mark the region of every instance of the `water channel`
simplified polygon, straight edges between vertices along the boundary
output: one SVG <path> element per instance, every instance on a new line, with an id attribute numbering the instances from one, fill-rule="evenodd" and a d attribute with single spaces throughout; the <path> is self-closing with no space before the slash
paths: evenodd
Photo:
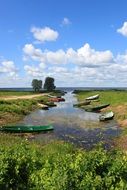
<path id="1" fill-rule="evenodd" d="M 42 110 L 40 109 L 35 111 L 28 115 L 19 123 L 17 124 L 30 125 L 44 125 L 51 124 L 54 126 L 54 130 L 49 132 L 36 134 L 33 136 L 33 140 L 37 141 L 48 142 L 54 140 L 62 140 L 67 142 L 71 142 L 79 147 L 83 147 L 84 148 L 89 149 L 93 147 L 100 142 L 103 142 L 105 147 L 109 147 L 112 146 L 113 138 L 119 136 L 120 134 L 120 129 L 116 122 L 117 121 L 112 120 L 104 122 L 100 122 L 99 119 L 99 113 L 85 112 L 84 110 L 74 107 L 73 106 L 74 103 L 77 103 L 77 99 L 75 95 L 70 91 L 69 91 L 65 94 L 64 99 L 65 97 L 65 102 L 59 102 L 57 103 L 57 107 L 50 108 L 49 110 Z"/>

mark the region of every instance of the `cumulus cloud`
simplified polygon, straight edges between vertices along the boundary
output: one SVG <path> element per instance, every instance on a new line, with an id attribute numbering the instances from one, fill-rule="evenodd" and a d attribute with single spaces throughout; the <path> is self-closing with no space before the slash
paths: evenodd
<path id="1" fill-rule="evenodd" d="M 122 27 L 118 29 L 117 30 L 118 33 L 122 34 L 122 35 L 127 37 L 127 22 L 124 22 Z"/>
<path id="2" fill-rule="evenodd" d="M 18 75 L 17 74 L 18 70 L 15 65 L 13 61 L 2 61 L 0 64 L 0 74 L 5 74 L 12 77 L 17 77 Z"/>
<path id="3" fill-rule="evenodd" d="M 56 51 L 52 51 L 46 50 L 42 51 L 41 49 L 37 49 L 31 44 L 26 44 L 23 49 L 25 55 L 25 59 L 30 58 L 30 59 L 42 62 L 46 64 L 61 64 L 59 65 L 71 63 L 74 64 L 87 67 L 95 67 L 105 65 L 107 65 L 113 62 L 113 56 L 112 52 L 108 50 L 104 51 L 97 51 L 91 48 L 89 44 L 86 44 L 82 47 L 76 50 L 70 48 L 66 51 L 65 51 L 61 49 Z"/>
<path id="4" fill-rule="evenodd" d="M 65 51 L 61 49 L 55 51 L 43 50 L 35 48 L 32 44 L 26 44 L 23 49 L 25 56 L 35 62 L 35 66 L 28 64 L 24 67 L 27 74 L 32 77 L 39 77 L 43 78 L 47 76 L 51 76 L 55 78 L 57 82 L 57 85 L 70 86 L 94 86 L 92 85 L 102 86 L 106 84 L 114 86 L 120 86 L 121 84 L 125 85 L 127 82 L 126 75 L 127 77 L 127 52 L 114 56 L 111 51 L 107 50 L 103 51 L 99 51 L 91 48 L 89 44 L 84 44 L 81 48 L 77 49 L 70 48 Z"/>
<path id="5" fill-rule="evenodd" d="M 78 51 L 73 50 L 72 48 L 68 49 L 67 54 L 68 60 L 73 63 L 78 64 L 82 66 L 92 67 L 106 65 L 112 62 L 113 62 L 113 56 L 112 52 L 108 50 L 104 51 L 97 51 L 91 48 L 89 44 L 88 43 L 86 44 L 82 47 L 78 49 L 76 50 Z"/>
<path id="6" fill-rule="evenodd" d="M 42 43 L 46 41 L 55 41 L 58 37 L 59 36 L 58 32 L 48 27 L 40 28 L 36 27 L 32 27 L 31 29 L 31 33 L 32 32 L 34 37 L 38 42 Z"/>
<path id="7" fill-rule="evenodd" d="M 64 17 L 62 21 L 62 24 L 60 25 L 64 26 L 72 24 L 71 23 L 71 21 L 66 17 Z"/>

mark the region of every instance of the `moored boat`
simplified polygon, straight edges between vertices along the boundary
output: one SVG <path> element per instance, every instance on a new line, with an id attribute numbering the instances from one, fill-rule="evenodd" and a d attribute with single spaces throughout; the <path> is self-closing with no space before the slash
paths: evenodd
<path id="1" fill-rule="evenodd" d="M 66 100 L 63 98 L 50 98 L 49 101 L 53 102 L 57 102 L 64 101 Z"/>
<path id="2" fill-rule="evenodd" d="M 103 105 L 94 106 L 90 105 L 86 106 L 82 106 L 83 109 L 84 107 L 85 111 L 91 112 L 94 111 L 92 112 L 96 111 L 95 112 L 100 110 L 109 106 L 111 104 L 101 104 Z"/>
<path id="3" fill-rule="evenodd" d="M 100 121 L 110 120 L 113 119 L 114 115 L 115 114 L 111 111 L 100 115 L 99 118 Z"/>
<path id="4" fill-rule="evenodd" d="M 5 126 L 0 128 L 0 131 L 4 132 L 15 133 L 29 133 L 36 132 L 49 131 L 54 129 L 52 125 L 47 125 L 45 126 Z"/>
<path id="5" fill-rule="evenodd" d="M 48 110 L 49 106 L 48 108 L 48 105 L 38 103 L 38 105 L 41 109 Z"/>
<path id="6" fill-rule="evenodd" d="M 76 104 L 75 104 L 72 106 L 78 107 L 86 105 L 89 105 L 91 101 L 90 100 L 88 101 L 87 99 L 86 101 L 80 102 Z"/>
<path id="7" fill-rule="evenodd" d="M 86 98 L 86 100 L 94 100 L 99 98 L 99 94 L 92 96 Z"/>

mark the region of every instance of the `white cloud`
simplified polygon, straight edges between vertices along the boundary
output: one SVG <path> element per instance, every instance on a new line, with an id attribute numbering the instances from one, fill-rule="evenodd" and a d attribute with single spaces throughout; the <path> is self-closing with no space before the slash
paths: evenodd
<path id="1" fill-rule="evenodd" d="M 9 75 L 7 76 L 16 77 L 19 76 L 17 74 L 18 70 L 15 65 L 13 61 L 2 61 L 0 64 L 0 74 Z"/>
<path id="2" fill-rule="evenodd" d="M 31 77 L 39 77 L 43 78 L 47 76 L 53 76 L 57 82 L 56 85 L 63 86 L 99 86 L 103 86 L 107 84 L 107 86 L 115 86 L 126 85 L 127 81 L 127 51 L 123 54 L 119 54 L 114 57 L 111 51 L 108 50 L 104 51 L 99 51 L 91 48 L 89 44 L 86 44 L 78 49 L 74 50 L 73 48 L 69 48 L 69 49 L 65 51 L 60 49 L 56 51 L 53 51 L 37 49 L 31 44 L 26 44 L 24 48 L 23 48 L 25 56 L 33 60 L 31 61 L 36 61 L 34 66 L 30 64 L 24 67 L 27 74 Z"/>
<path id="3" fill-rule="evenodd" d="M 82 47 L 78 49 L 76 50 L 78 51 L 73 50 L 72 48 L 68 49 L 67 54 L 67 55 L 69 62 L 70 62 L 81 65 L 82 66 L 92 67 L 106 65 L 112 62 L 113 62 L 113 56 L 112 52 L 108 50 L 104 51 L 97 51 L 91 48 L 89 44 L 88 43 L 86 44 Z"/>
<path id="4" fill-rule="evenodd" d="M 31 32 L 32 32 L 34 37 L 37 41 L 42 43 L 46 41 L 55 41 L 58 37 L 59 36 L 58 32 L 48 27 L 41 28 L 33 27 L 31 28 Z"/>
<path id="5" fill-rule="evenodd" d="M 49 51 L 47 51 L 46 54 L 47 62 L 53 64 L 66 64 L 67 62 L 66 54 L 63 50 L 59 50 L 55 52 Z"/>
<path id="6" fill-rule="evenodd" d="M 42 69 L 40 69 L 39 65 L 38 67 L 27 65 L 26 66 L 25 64 L 24 69 L 29 76 L 36 77 L 43 77 L 43 73 Z"/>
<path id="7" fill-rule="evenodd" d="M 63 18 L 62 22 L 62 26 L 69 25 L 71 24 L 70 20 L 66 17 L 64 18 Z"/>
<path id="8" fill-rule="evenodd" d="M 124 22 L 122 27 L 118 29 L 117 28 L 117 32 L 122 34 L 122 35 L 127 37 L 127 22 Z"/>
<path id="9" fill-rule="evenodd" d="M 70 63 L 86 67 L 95 67 L 105 65 L 107 65 L 113 62 L 113 56 L 112 52 L 108 50 L 104 51 L 97 51 L 91 48 L 89 44 L 86 44 L 82 47 L 76 50 L 70 48 L 66 51 L 60 49 L 56 51 L 52 51 L 46 50 L 42 51 L 41 49 L 37 49 L 31 44 L 26 44 L 23 49 L 25 55 L 25 59 L 29 58 L 35 61 L 39 61 L 44 63 L 47 64 L 58 64 L 62 65 L 65 64 Z"/>

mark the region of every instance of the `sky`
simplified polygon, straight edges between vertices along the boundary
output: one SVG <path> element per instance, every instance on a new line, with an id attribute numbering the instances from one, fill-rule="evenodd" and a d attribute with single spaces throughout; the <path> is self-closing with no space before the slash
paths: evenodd
<path id="1" fill-rule="evenodd" d="M 0 88 L 7 87 L 31 87 L 31 81 L 34 79 L 40 79 L 44 82 L 45 78 L 49 76 L 55 78 L 55 85 L 59 87 L 126 87 L 127 85 L 127 5 L 127 0 L 0 0 Z"/>

